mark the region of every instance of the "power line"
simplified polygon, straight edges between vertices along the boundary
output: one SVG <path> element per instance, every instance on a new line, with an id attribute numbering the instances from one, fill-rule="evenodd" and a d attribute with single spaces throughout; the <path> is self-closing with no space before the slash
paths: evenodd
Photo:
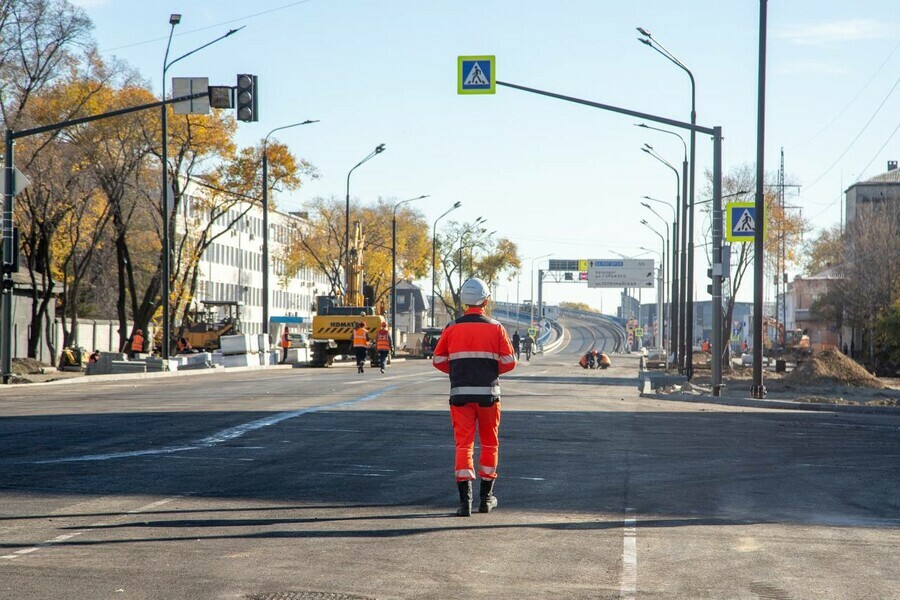
<path id="1" fill-rule="evenodd" d="M 241 17 L 239 17 L 200 28 L 189 30 L 175 34 L 175 37 L 185 36 L 211 29 L 218 28 L 225 25 L 247 20 L 310 2 L 312 0 L 296 0 L 296 1 L 283 5 L 262 11 Z M 168 36 L 164 36 L 110 48 L 104 49 L 105 52 L 112 52 L 118 50 L 126 49 L 154 43 L 159 41 L 166 40 Z"/>
<path id="2" fill-rule="evenodd" d="M 804 146 L 815 139 L 829 128 L 855 103 L 885 66 L 900 46 L 899 42 L 890 52 L 881 64 L 870 77 L 851 100 L 824 126 L 817 132 L 809 138 L 802 142 L 789 148 L 790 151 Z"/>

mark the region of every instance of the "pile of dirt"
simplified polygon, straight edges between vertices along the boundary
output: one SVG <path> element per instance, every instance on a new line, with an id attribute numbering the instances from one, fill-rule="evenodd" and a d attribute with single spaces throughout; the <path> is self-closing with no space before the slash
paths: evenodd
<path id="1" fill-rule="evenodd" d="M 37 360 L 30 358 L 12 358 L 12 373 L 15 375 L 37 374 L 42 372 L 43 363 Z"/>
<path id="2" fill-rule="evenodd" d="M 869 373 L 855 361 L 838 351 L 829 349 L 816 354 L 784 377 L 784 382 L 789 384 L 804 385 L 833 385 L 872 388 L 880 389 L 885 387 L 878 379 Z"/>

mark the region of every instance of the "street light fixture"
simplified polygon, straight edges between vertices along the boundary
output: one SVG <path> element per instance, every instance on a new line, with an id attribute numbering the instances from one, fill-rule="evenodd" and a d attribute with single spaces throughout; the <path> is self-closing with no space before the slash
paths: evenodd
<path id="1" fill-rule="evenodd" d="M 318 120 L 306 120 L 275 128 L 268 132 L 263 140 L 262 163 L 262 262 L 262 333 L 267 336 L 269 332 L 269 262 L 268 189 L 268 139 L 274 132 L 286 129 L 318 122 Z"/>
<path id="2" fill-rule="evenodd" d="M 682 231 L 687 224 L 687 255 L 686 260 L 687 266 L 685 287 L 687 291 L 682 294 L 685 306 L 685 311 L 683 337 L 686 341 L 685 348 L 685 368 L 684 373 L 690 380 L 693 375 L 693 365 L 692 361 L 693 347 L 693 308 L 694 262 L 694 229 L 695 219 L 694 215 L 696 144 L 696 131 L 692 126 L 690 135 L 690 192 L 688 218 L 684 220 Z M 696 123 L 696 88 L 694 76 L 690 70 L 648 31 L 638 26 L 637 31 L 644 37 L 638 40 L 660 54 L 684 71 L 689 76 L 691 87 L 691 105 L 690 122 L 693 127 Z"/>
<path id="3" fill-rule="evenodd" d="M 391 338 L 395 345 L 397 344 L 396 335 L 396 297 L 397 299 L 396 289 L 396 215 L 398 207 L 406 203 L 422 199 L 429 197 L 429 195 L 420 195 L 420 196 L 400 201 L 394 204 L 392 216 L 392 264 L 391 309 Z"/>
<path id="4" fill-rule="evenodd" d="M 665 319 L 663 313 L 665 306 L 665 287 L 668 280 L 669 282 L 669 275 L 667 271 L 667 258 L 666 253 L 669 243 L 668 228 L 665 226 L 669 223 L 648 204 L 642 202 L 641 204 L 649 210 L 664 223 L 663 231 L 667 232 L 664 239 L 660 236 L 663 241 L 662 264 L 661 262 L 662 284 L 663 288 L 660 293 L 662 297 L 662 304 L 657 315 L 660 323 L 665 323 Z M 642 223 L 649 227 L 659 235 L 644 219 Z M 671 335 L 671 323 L 668 333 Z M 663 334 L 665 334 L 665 327 L 663 326 Z"/>
<path id="5" fill-rule="evenodd" d="M 161 137 L 162 145 L 161 150 L 162 180 L 161 199 L 163 239 L 162 286 L 160 299 L 163 307 L 163 331 L 161 353 L 163 359 L 169 359 L 171 338 L 170 292 L 171 246 L 171 225 L 169 201 L 168 174 L 168 146 L 167 118 L 168 106 L 164 104 L 161 108 Z M 223 35 L 170 61 L 168 59 L 175 26 L 181 22 L 181 14 L 172 13 L 169 18 L 170 30 L 163 62 L 162 81 L 162 99 L 166 100 L 166 82 L 167 70 L 173 65 L 183 59 L 239 31 L 244 27 L 232 29 Z"/>
<path id="6" fill-rule="evenodd" d="M 431 307 L 430 323 L 434 328 L 436 297 L 436 227 L 438 222 L 444 217 L 461 206 L 462 202 L 458 201 L 454 203 L 452 207 L 441 215 L 434 221 L 433 230 L 432 266 L 432 282 Z"/>
<path id="7" fill-rule="evenodd" d="M 380 144 L 363 159 L 350 169 L 347 176 L 346 193 L 345 228 L 345 244 L 344 248 L 345 252 L 345 295 L 348 288 L 349 282 L 348 278 L 351 270 L 350 261 L 349 235 L 350 211 L 350 177 L 353 171 L 360 166 L 384 151 L 386 147 L 384 143 Z"/>

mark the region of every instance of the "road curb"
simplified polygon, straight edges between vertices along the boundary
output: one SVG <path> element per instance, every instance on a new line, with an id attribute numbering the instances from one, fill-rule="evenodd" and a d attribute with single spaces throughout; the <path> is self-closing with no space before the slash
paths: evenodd
<path id="1" fill-rule="evenodd" d="M 835 412 L 849 414 L 884 414 L 900 416 L 900 407 L 819 403 L 810 403 L 785 400 L 769 400 L 746 398 L 735 398 L 717 397 L 710 395 L 690 395 L 683 392 L 675 394 L 643 394 L 642 397 L 663 400 L 724 405 L 751 408 L 761 408 L 787 410 L 795 410 L 821 412 Z"/>

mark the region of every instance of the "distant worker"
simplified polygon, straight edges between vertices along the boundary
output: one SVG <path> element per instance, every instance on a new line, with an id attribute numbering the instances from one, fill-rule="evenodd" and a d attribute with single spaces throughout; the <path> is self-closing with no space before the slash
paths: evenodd
<path id="1" fill-rule="evenodd" d="M 142 329 L 139 328 L 134 331 L 129 348 L 130 352 L 128 357 L 135 358 L 137 354 L 144 352 L 144 342 L 145 342 Z"/>
<path id="2" fill-rule="evenodd" d="M 360 321 L 353 333 L 353 343 L 358 371 L 358 373 L 363 373 L 365 360 L 368 352 L 368 331 L 365 326 L 364 322 Z"/>
<path id="3" fill-rule="evenodd" d="M 99 349 L 95 349 L 95 350 L 89 357 L 88 362 L 91 363 L 95 363 L 99 362 L 100 357 L 100 353 Z"/>
<path id="4" fill-rule="evenodd" d="M 534 349 L 535 343 L 534 338 L 530 334 L 525 336 L 524 343 L 524 348 L 526 356 L 526 360 L 529 361 Z"/>
<path id="5" fill-rule="evenodd" d="M 512 338 L 512 346 L 516 355 L 517 361 L 520 357 L 521 351 L 521 339 L 519 335 L 518 330 L 516 330 Z"/>
<path id="6" fill-rule="evenodd" d="M 179 338 L 176 344 L 177 351 L 180 355 L 180 353 L 188 353 L 193 351 L 192 345 L 190 343 L 185 337 L 179 337 Z"/>
<path id="7" fill-rule="evenodd" d="M 376 335 L 376 347 L 379 357 L 379 364 L 381 373 L 384 373 L 387 362 L 387 358 L 393 347 L 390 331 L 388 330 L 386 322 L 382 322 L 381 327 Z"/>
<path id="8" fill-rule="evenodd" d="M 746 340 L 743 340 L 741 345 L 741 349 L 743 353 L 746 353 L 748 350 L 748 344 Z"/>
<path id="9" fill-rule="evenodd" d="M 450 376 L 450 409 L 455 441 L 455 472 L 460 504 L 457 515 L 469 517 L 472 511 L 472 482 L 476 477 L 474 462 L 474 445 L 477 427 L 481 447 L 478 474 L 481 478 L 479 512 L 488 513 L 497 506 L 497 499 L 492 492 L 497 475 L 500 413 L 500 387 L 499 376 L 516 368 L 516 358 L 505 329 L 500 323 L 486 316 L 484 310 L 490 298 L 489 288 L 483 280 L 473 277 L 464 283 L 460 291 L 461 302 L 467 306 L 465 314 L 449 325 L 444 331 L 434 352 L 433 365 Z"/>
<path id="10" fill-rule="evenodd" d="M 282 335 L 280 344 L 282 348 L 282 355 L 281 364 L 286 364 L 289 350 L 291 346 L 290 335 L 290 331 L 288 326 L 285 326 Z"/>
<path id="11" fill-rule="evenodd" d="M 611 366 L 611 362 L 609 357 L 605 352 L 600 352 L 597 358 L 597 364 L 598 368 L 602 369 L 606 369 Z"/>

